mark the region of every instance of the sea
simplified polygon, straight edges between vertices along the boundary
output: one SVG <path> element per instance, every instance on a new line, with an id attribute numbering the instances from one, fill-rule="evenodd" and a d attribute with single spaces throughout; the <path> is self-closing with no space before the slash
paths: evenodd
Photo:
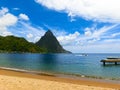
<path id="1" fill-rule="evenodd" d="M 60 74 L 76 76 L 89 77 L 96 78 L 111 79 L 120 80 L 120 63 L 117 65 L 116 65 L 113 63 L 108 64 L 104 66 L 102 62 L 99 62 L 103 59 L 105 59 L 109 57 L 115 57 L 120 58 L 120 54 L 114 53 L 88 53 L 84 54 L 80 53 L 66 54 L 42 54 L 24 53 L 0 53 L 0 67 L 2 67 L 14 69 L 25 70 L 29 71 L 44 72 L 54 74 Z"/>

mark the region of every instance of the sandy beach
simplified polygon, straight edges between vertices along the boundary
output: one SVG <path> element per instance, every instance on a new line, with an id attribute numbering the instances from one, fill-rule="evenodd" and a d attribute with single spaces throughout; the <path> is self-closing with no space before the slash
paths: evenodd
<path id="1" fill-rule="evenodd" d="M 86 80 L 82 79 L 81 80 L 75 79 L 65 78 L 52 76 L 46 75 L 38 75 L 32 74 L 21 72 L 19 72 L 7 70 L 0 69 L 0 90 L 120 90 L 120 85 L 119 83 L 103 82 L 96 81 L 92 80 L 93 81 L 89 80 L 85 79 Z"/>

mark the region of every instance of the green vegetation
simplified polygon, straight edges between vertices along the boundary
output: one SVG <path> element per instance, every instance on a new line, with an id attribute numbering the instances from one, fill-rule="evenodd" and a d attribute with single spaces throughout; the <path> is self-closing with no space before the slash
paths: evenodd
<path id="1" fill-rule="evenodd" d="M 0 36 L 0 52 L 24 52 L 39 53 L 46 53 L 46 50 L 42 48 L 41 48 L 38 46 L 34 44 L 29 42 L 23 38 L 16 37 L 14 36 L 10 36 L 4 37 Z"/>

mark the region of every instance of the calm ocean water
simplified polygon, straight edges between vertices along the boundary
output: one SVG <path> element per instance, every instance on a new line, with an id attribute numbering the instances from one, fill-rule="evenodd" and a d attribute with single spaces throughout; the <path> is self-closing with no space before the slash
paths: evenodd
<path id="1" fill-rule="evenodd" d="M 83 56 L 80 54 L 28 54 L 7 54 L 1 53 L 0 56 L 0 67 L 16 68 L 19 69 L 31 70 L 47 72 L 54 73 L 62 73 L 66 74 L 81 75 L 89 76 L 94 77 L 111 78 L 120 79 L 120 65 L 113 65 L 115 64 L 103 66 L 101 62 L 99 61 L 102 59 L 104 59 L 108 57 L 120 57 L 120 54 L 86 54 L 89 56 Z"/>

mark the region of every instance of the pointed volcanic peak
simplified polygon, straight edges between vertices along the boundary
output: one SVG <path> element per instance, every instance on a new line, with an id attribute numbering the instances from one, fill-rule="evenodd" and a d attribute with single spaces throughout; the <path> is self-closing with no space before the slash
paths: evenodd
<path id="1" fill-rule="evenodd" d="M 45 36 L 54 36 L 52 32 L 49 30 L 45 33 Z"/>
<path id="2" fill-rule="evenodd" d="M 60 44 L 56 38 L 50 30 L 48 30 L 45 34 L 45 35 L 41 37 L 41 39 L 35 44 L 41 47 L 46 49 L 48 52 L 49 53 L 69 53 L 71 52 L 67 51 L 64 49 L 63 48 Z"/>

